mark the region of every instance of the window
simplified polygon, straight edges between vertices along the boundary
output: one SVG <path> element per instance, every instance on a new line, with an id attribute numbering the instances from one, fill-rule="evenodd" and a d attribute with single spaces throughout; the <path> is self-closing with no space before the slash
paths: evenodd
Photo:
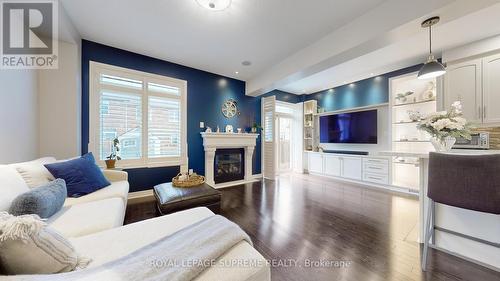
<path id="1" fill-rule="evenodd" d="M 171 78 L 103 64 L 91 62 L 90 67 L 92 79 L 90 85 L 90 139 L 89 148 L 102 164 L 106 157 L 112 153 L 114 137 L 120 140 L 120 150 L 118 154 L 123 160 L 119 163 L 124 167 L 135 167 L 185 165 L 187 161 L 186 128 L 186 81 Z"/>

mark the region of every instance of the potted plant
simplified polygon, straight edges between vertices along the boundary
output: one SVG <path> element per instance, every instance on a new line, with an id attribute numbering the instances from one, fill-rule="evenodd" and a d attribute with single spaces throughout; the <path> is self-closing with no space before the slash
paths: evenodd
<path id="1" fill-rule="evenodd" d="M 121 160 L 121 157 L 116 154 L 120 151 L 119 145 L 120 143 L 118 137 L 117 137 L 113 139 L 113 144 L 111 153 L 108 157 L 107 156 L 105 161 L 107 169 L 114 169 L 117 160 Z"/>
<path id="2" fill-rule="evenodd" d="M 263 128 L 256 122 L 254 122 L 251 128 L 251 133 L 257 133 L 258 130 Z"/>
<path id="3" fill-rule="evenodd" d="M 460 101 L 456 101 L 452 105 L 450 110 L 437 112 L 424 116 L 420 116 L 417 128 L 431 134 L 431 142 L 437 151 L 446 152 L 450 151 L 455 143 L 457 137 L 460 137 L 471 140 L 471 134 L 470 125 L 462 115 L 462 106 Z"/>

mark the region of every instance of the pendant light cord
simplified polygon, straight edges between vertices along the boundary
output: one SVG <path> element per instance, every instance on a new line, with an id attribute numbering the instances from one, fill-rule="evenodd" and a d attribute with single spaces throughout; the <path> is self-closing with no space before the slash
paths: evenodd
<path id="1" fill-rule="evenodd" d="M 431 30 L 432 26 L 429 26 L 429 44 L 430 42 L 429 47 L 429 53 L 432 54 L 432 32 Z"/>

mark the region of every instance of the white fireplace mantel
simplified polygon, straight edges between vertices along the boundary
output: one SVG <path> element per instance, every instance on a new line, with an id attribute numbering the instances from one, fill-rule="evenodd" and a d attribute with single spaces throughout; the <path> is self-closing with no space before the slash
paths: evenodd
<path id="1" fill-rule="evenodd" d="M 205 153 L 205 175 L 206 183 L 214 187 L 222 187 L 254 181 L 252 174 L 252 160 L 256 144 L 256 140 L 259 134 L 240 133 L 222 133 L 210 132 L 212 133 L 201 132 Z M 220 184 L 215 185 L 214 176 L 214 169 L 215 153 L 217 149 L 221 149 L 224 148 L 244 148 L 245 169 L 244 176 L 244 180 L 236 182 Z"/>

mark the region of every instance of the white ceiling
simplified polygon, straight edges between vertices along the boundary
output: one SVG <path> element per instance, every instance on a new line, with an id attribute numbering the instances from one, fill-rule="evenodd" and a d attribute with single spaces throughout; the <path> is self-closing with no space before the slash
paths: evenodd
<path id="1" fill-rule="evenodd" d="M 89 40 L 181 64 L 216 73 L 245 80 L 251 79 L 284 59 L 372 9 L 381 4 L 385 0 L 316 0 L 312 1 L 294 0 L 234 0 L 228 9 L 218 12 L 213 12 L 199 6 L 195 0 L 87 0 L 83 1 L 60 0 L 82 38 Z M 242 66 L 241 62 L 246 60 L 251 61 L 253 65 L 246 67 Z"/>
<path id="2" fill-rule="evenodd" d="M 407 35 L 389 44 L 348 61 L 334 65 L 327 69 L 308 76 L 301 79 L 297 79 L 279 88 L 280 90 L 298 94 L 304 93 L 309 94 L 368 78 L 424 62 L 428 54 L 428 31 L 420 28 L 418 21 L 409 23 L 407 27 L 401 27 L 407 29 Z M 440 54 L 444 51 L 479 40 L 500 34 L 500 26 L 498 22 L 500 15 L 500 3 L 464 15 L 459 13 L 455 19 L 452 14 L 457 12 L 456 8 L 440 10 L 438 14 L 442 16 L 442 21 L 433 30 L 433 50 L 436 56 L 440 57 Z"/>
<path id="3" fill-rule="evenodd" d="M 499 0 L 309 0 L 233 0 L 228 10 L 213 12 L 201 7 L 193 0 L 87 0 L 83 1 L 61 0 L 68 15 L 82 38 L 146 55 L 215 73 L 247 81 L 247 94 L 255 96 L 274 89 L 278 89 L 297 94 L 307 94 L 368 78 L 425 61 L 428 41 L 426 30 L 420 29 L 420 22 L 428 16 L 441 15 L 441 22 L 434 29 L 434 50 L 438 56 L 441 51 L 500 33 L 500 7 Z M 242 66 L 241 61 L 252 61 L 252 66 Z"/>

